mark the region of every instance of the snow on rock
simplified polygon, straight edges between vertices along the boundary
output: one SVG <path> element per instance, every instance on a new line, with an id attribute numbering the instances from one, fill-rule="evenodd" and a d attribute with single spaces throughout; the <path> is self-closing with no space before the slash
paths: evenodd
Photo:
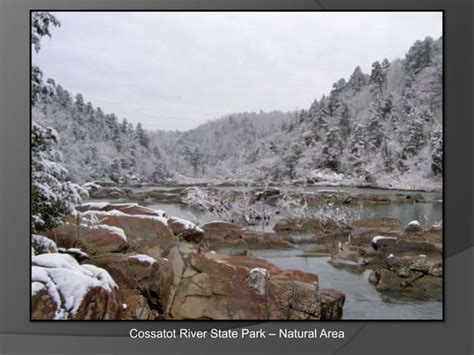
<path id="1" fill-rule="evenodd" d="M 374 250 L 378 250 L 379 246 L 379 244 L 378 243 L 383 240 L 395 240 L 398 238 L 396 237 L 379 236 L 374 236 L 371 242 L 371 245 Z"/>
<path id="2" fill-rule="evenodd" d="M 138 262 L 145 263 L 151 265 L 157 262 L 158 261 L 154 258 L 150 256 L 143 254 L 136 254 L 138 255 L 133 255 L 128 257 L 129 260 L 137 260 Z"/>
<path id="3" fill-rule="evenodd" d="M 258 267 L 257 267 L 250 269 L 249 276 L 249 285 L 257 294 L 261 296 L 265 295 L 266 291 L 266 287 L 267 271 L 266 269 Z"/>
<path id="4" fill-rule="evenodd" d="M 111 205 L 109 202 L 87 202 L 89 203 L 85 203 L 77 207 L 78 210 L 84 210 L 82 211 L 89 210 L 102 210 L 107 207 Z"/>
<path id="5" fill-rule="evenodd" d="M 58 252 L 64 254 L 68 254 L 72 256 L 77 260 L 80 262 L 85 260 L 89 259 L 89 255 L 83 251 L 79 248 L 58 248 Z"/>
<path id="6" fill-rule="evenodd" d="M 172 221 L 170 220 L 174 221 L 176 223 L 180 224 L 184 230 L 192 230 L 190 229 L 197 230 L 203 232 L 203 230 L 195 224 L 194 223 L 184 219 L 177 217 L 172 216 L 167 220 Z"/>
<path id="7" fill-rule="evenodd" d="M 421 225 L 419 221 L 415 220 L 409 222 L 405 230 L 407 232 L 417 232 L 422 230 Z"/>
<path id="8" fill-rule="evenodd" d="M 89 211 L 94 211 L 109 212 L 114 210 L 130 215 L 145 215 L 162 217 L 166 217 L 165 211 L 158 209 L 151 209 L 153 208 L 143 206 L 137 203 L 129 203 L 131 202 L 122 203 L 96 202 L 91 202 L 80 205 L 76 208 L 82 212 Z"/>
<path id="9" fill-rule="evenodd" d="M 183 240 L 194 243 L 199 243 L 202 239 L 204 235 L 204 230 L 193 223 L 189 221 L 176 217 L 170 217 L 168 220 L 168 225 L 172 231 L 174 235 L 179 236 Z"/>
<path id="10" fill-rule="evenodd" d="M 107 211 L 86 211 L 80 214 L 81 218 L 87 219 L 94 218 L 100 221 L 105 218 L 110 217 L 118 217 L 127 216 L 145 220 L 154 220 L 158 221 L 168 227 L 168 219 L 164 217 L 155 215 L 143 215 L 137 214 L 131 215 L 114 209 Z"/>
<path id="11" fill-rule="evenodd" d="M 121 216 L 126 215 L 126 214 L 117 210 L 103 211 L 87 210 L 89 211 L 87 211 L 80 213 L 81 220 L 83 218 L 87 219 L 88 217 L 97 216 Z"/>
<path id="12" fill-rule="evenodd" d="M 38 255 L 48 253 L 57 253 L 58 250 L 55 242 L 52 240 L 44 236 L 33 234 L 31 238 L 32 245 L 34 252 L 35 255 Z"/>
<path id="13" fill-rule="evenodd" d="M 374 244 L 377 244 L 379 241 L 384 240 L 394 240 L 398 238 L 396 237 L 379 236 L 375 236 L 375 238 L 374 236 L 371 242 Z"/>
<path id="14" fill-rule="evenodd" d="M 120 313 L 120 305 L 118 291 L 118 287 L 107 271 L 92 265 L 80 265 L 74 258 L 67 254 L 52 253 L 32 256 L 32 319 L 99 319 L 116 318 Z"/>
<path id="15" fill-rule="evenodd" d="M 126 242 L 127 241 L 127 237 L 123 230 L 121 228 L 104 224 L 100 224 L 102 225 L 91 226 L 88 228 L 95 229 L 101 229 L 110 231 L 112 235 L 118 236 L 120 238 L 124 241 Z"/>

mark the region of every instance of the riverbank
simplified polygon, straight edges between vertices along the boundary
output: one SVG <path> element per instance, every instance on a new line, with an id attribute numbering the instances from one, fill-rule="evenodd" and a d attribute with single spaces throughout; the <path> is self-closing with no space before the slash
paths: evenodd
<path id="1" fill-rule="evenodd" d="M 319 314 L 312 311 L 297 316 L 319 319 L 330 317 L 349 319 L 388 319 L 405 317 L 409 319 L 440 319 L 442 306 L 442 232 L 441 227 L 421 226 L 408 228 L 397 220 L 364 219 L 346 226 L 337 221 L 311 222 L 286 219 L 280 215 L 271 223 L 271 231 L 259 231 L 257 226 L 245 226 L 234 223 L 201 219 L 201 227 L 187 221 L 172 206 L 180 206 L 188 212 L 204 212 L 183 204 L 163 203 L 159 204 L 165 211 L 178 213 L 178 218 L 171 218 L 150 200 L 151 208 L 129 203 L 111 203 L 104 201 L 87 203 L 78 207 L 81 218 L 78 230 L 76 218 L 69 218 L 69 224 L 46 235 L 57 243 L 63 254 L 69 254 L 81 264 L 92 263 L 110 273 L 122 291 L 118 292 L 127 306 L 120 318 L 160 319 L 199 318 L 263 319 L 281 314 L 238 312 L 239 304 L 230 303 L 236 313 L 221 313 L 229 306 L 231 290 L 237 286 L 247 290 L 246 298 L 253 287 L 246 281 L 228 284 L 225 297 L 217 285 L 223 281 L 196 274 L 223 273 L 221 277 L 232 280 L 236 270 L 243 266 L 243 280 L 249 280 L 260 275 L 251 276 L 250 271 L 254 269 L 272 270 L 272 282 L 283 282 L 288 287 L 299 273 L 316 275 L 318 288 L 310 292 L 321 295 L 311 309 L 319 302 Z M 183 293 L 191 287 L 191 295 L 180 299 L 180 304 L 189 300 L 200 305 L 201 311 L 190 316 L 188 307 L 170 314 L 177 289 L 185 286 Z M 379 235 L 399 239 L 392 244 L 381 241 L 376 251 L 371 241 Z M 197 255 L 206 268 L 196 269 L 195 257 L 190 262 L 189 255 Z M 281 248 L 293 255 L 282 259 L 280 253 Z M 161 276 L 153 281 L 149 273 L 157 273 Z M 298 273 L 287 273 L 284 269 L 296 269 Z M 123 270 L 133 265 L 131 275 Z M 415 201 L 407 206 L 429 203 Z M 302 280 L 306 283 L 312 276 L 304 276 Z M 150 282 L 161 286 L 150 289 Z M 184 282 L 183 275 L 193 280 Z M 267 303 L 265 295 L 259 302 Z M 216 293 L 207 290 L 218 287 Z M 219 270 L 225 263 L 227 270 Z M 158 266 L 144 268 L 145 264 Z M 319 285 L 324 285 L 328 290 L 324 291 Z M 313 255 L 326 255 L 318 259 Z M 196 295 L 196 282 L 200 291 Z M 202 298 L 208 299 L 203 306 Z M 216 307 L 221 311 L 210 311 Z"/>

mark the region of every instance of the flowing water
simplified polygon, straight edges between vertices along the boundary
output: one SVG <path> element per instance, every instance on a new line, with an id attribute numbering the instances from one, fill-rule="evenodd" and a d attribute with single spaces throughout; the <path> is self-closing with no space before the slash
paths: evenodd
<path id="1" fill-rule="evenodd" d="M 253 255 L 264 257 L 270 262 L 283 269 L 298 269 L 303 271 L 317 274 L 320 281 L 320 288 L 332 288 L 344 293 L 346 297 L 343 314 L 343 319 L 371 320 L 400 319 L 442 319 L 442 302 L 434 301 L 418 301 L 385 295 L 379 292 L 368 282 L 369 270 L 359 273 L 354 272 L 344 269 L 336 269 L 328 263 L 329 257 L 302 257 L 296 256 L 302 252 L 298 250 L 252 250 Z"/>

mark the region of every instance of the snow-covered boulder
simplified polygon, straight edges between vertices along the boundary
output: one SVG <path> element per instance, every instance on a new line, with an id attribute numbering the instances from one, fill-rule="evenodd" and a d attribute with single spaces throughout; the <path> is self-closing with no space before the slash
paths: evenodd
<path id="1" fill-rule="evenodd" d="M 414 233 L 419 232 L 423 229 L 422 228 L 419 221 L 415 220 L 409 222 L 406 228 L 405 227 L 405 232 L 410 233 Z"/>
<path id="2" fill-rule="evenodd" d="M 186 241 L 197 243 L 201 241 L 204 235 L 204 230 L 199 227 L 193 223 L 189 221 L 176 217 L 170 217 L 168 220 L 168 224 L 171 229 L 175 235 Z"/>
<path id="3" fill-rule="evenodd" d="M 82 212 L 87 211 L 109 211 L 116 210 L 122 212 L 126 214 L 135 215 L 148 215 L 153 216 L 166 217 L 165 212 L 161 210 L 157 210 L 147 207 L 142 206 L 136 203 L 120 203 L 98 202 L 88 202 L 76 207 L 76 209 Z"/>
<path id="4" fill-rule="evenodd" d="M 378 250 L 381 245 L 382 244 L 387 242 L 392 243 L 396 241 L 397 239 L 397 237 L 385 236 L 374 236 L 371 241 L 371 245 L 374 250 Z"/>
<path id="5" fill-rule="evenodd" d="M 108 271 L 118 285 L 123 296 L 124 302 L 131 307 L 142 307 L 141 301 L 134 295 L 144 295 L 147 299 L 147 303 L 157 309 L 166 309 L 170 300 L 170 294 L 174 276 L 171 263 L 165 258 L 154 258 L 145 254 L 128 254 L 110 253 L 91 257 L 90 263 Z M 128 308 L 128 313 L 136 314 L 141 312 L 137 310 Z M 129 298 L 134 301 L 127 300 Z"/>
<path id="6" fill-rule="evenodd" d="M 48 253 L 57 253 L 58 251 L 56 244 L 54 241 L 44 236 L 33 234 L 31 238 L 32 246 L 34 253 L 34 255 L 38 255 Z"/>
<path id="7" fill-rule="evenodd" d="M 125 250 L 128 246 L 127 237 L 121 228 L 105 224 L 95 225 L 87 225 L 83 224 L 79 225 L 73 224 L 65 224 L 44 233 L 52 239 L 56 240 L 58 246 L 66 249 L 73 248 L 80 248 L 87 254 L 91 255 L 99 253 L 118 252 Z"/>
<path id="8" fill-rule="evenodd" d="M 32 257 L 32 278 L 31 282 L 32 298 L 32 319 L 121 319 L 123 309 L 118 287 L 107 271 L 92 265 L 80 265 L 74 258 L 67 254 L 49 253 Z"/>
<path id="9" fill-rule="evenodd" d="M 203 254 L 191 253 L 185 261 L 185 271 L 177 289 L 170 311 L 170 317 L 192 319 L 319 319 L 321 306 L 319 294 L 318 276 L 297 270 L 282 270 L 263 259 L 251 256 L 233 256 L 210 253 Z M 193 269 L 194 273 L 186 273 L 188 269 Z"/>
<path id="10" fill-rule="evenodd" d="M 168 219 L 164 217 L 153 215 L 137 215 L 127 214 L 114 209 L 109 211 L 88 211 L 81 213 L 80 218 L 83 220 L 90 219 L 98 221 L 102 224 L 112 227 L 116 227 L 123 231 L 127 238 L 128 245 L 133 249 L 155 257 L 159 257 L 168 253 L 171 247 L 177 244 L 178 239 L 173 233 L 168 225 Z"/>

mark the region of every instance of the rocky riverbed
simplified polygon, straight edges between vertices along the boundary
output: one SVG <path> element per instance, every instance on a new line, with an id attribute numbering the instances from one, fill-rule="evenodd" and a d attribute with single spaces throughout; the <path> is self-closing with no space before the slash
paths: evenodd
<path id="1" fill-rule="evenodd" d="M 261 258 L 250 255 L 231 255 L 219 254 L 209 249 L 206 244 L 206 231 L 209 227 L 200 228 L 190 222 L 177 218 L 169 217 L 163 212 L 133 204 L 119 204 L 97 203 L 78 206 L 79 214 L 68 218 L 68 223 L 48 231 L 42 236 L 34 236 L 32 263 L 32 319 L 259 319 L 336 319 L 341 318 L 345 295 L 335 290 L 320 290 L 317 275 L 296 270 L 283 270 Z"/>
<path id="2" fill-rule="evenodd" d="M 357 189 L 313 189 L 299 190 L 271 187 L 230 188 L 214 187 L 193 188 L 185 187 L 162 187 L 126 188 L 115 186 L 88 185 L 90 195 L 96 200 L 77 207 L 79 215 L 68 217 L 68 222 L 35 238 L 33 264 L 37 272 L 33 274 L 33 319 L 65 318 L 70 319 L 339 319 L 344 316 L 343 308 L 350 307 L 346 313 L 350 318 L 365 319 L 396 318 L 395 312 L 403 313 L 404 308 L 378 303 L 383 312 L 365 310 L 354 297 L 354 289 L 360 287 L 374 289 L 371 302 L 378 302 L 377 293 L 392 300 L 408 299 L 408 309 L 417 310 L 429 305 L 428 318 L 442 298 L 442 226 L 435 223 L 441 215 L 441 194 Z M 64 302 L 66 289 L 56 282 L 50 264 L 46 263 L 44 254 L 53 254 L 58 264 L 74 268 L 74 273 L 84 274 L 84 268 L 95 267 L 110 276 L 111 282 L 102 285 L 97 272 L 88 275 L 92 286 L 73 296 L 82 301 L 72 306 Z M 104 297 L 104 305 L 86 305 L 91 288 Z M 290 250 L 293 256 L 284 260 L 264 255 L 272 250 Z M 302 211 L 296 208 L 285 209 L 281 201 L 301 201 L 311 209 Z M 353 277 L 343 283 L 332 282 L 340 269 L 345 275 L 367 275 L 361 278 Z M 300 266 L 295 258 L 321 260 L 312 267 Z M 249 213 L 243 218 L 229 214 L 229 207 Z M 338 212 L 321 216 L 321 205 Z M 422 223 L 410 221 L 421 214 L 425 218 Z M 93 310 L 77 312 L 88 307 Z M 177 215 L 171 218 L 166 212 Z"/>

